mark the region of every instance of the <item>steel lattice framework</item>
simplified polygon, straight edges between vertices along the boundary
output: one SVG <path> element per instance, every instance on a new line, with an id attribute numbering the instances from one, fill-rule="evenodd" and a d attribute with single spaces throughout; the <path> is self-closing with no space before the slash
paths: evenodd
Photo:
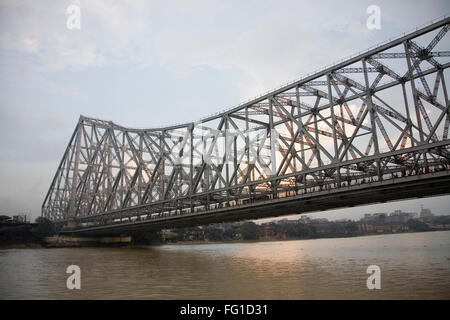
<path id="1" fill-rule="evenodd" d="M 129 129 L 110 122 L 81 116 L 46 196 L 42 208 L 42 215 L 54 221 L 65 223 L 73 221 L 80 226 L 104 225 L 185 215 L 247 205 L 299 195 L 340 189 L 363 184 L 380 183 L 397 178 L 405 178 L 427 173 L 449 173 L 450 149 L 449 131 L 450 117 L 448 95 L 446 87 L 450 57 L 448 32 L 450 20 L 447 18 L 278 89 L 232 109 L 196 122 L 162 128 L 148 129 Z"/>

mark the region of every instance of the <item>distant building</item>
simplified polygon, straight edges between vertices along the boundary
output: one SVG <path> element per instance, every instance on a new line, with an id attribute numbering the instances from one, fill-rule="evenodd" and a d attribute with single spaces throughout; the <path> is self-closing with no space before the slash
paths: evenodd
<path id="1" fill-rule="evenodd" d="M 388 216 L 386 220 L 386 222 L 393 223 L 406 223 L 408 220 L 413 219 L 416 217 L 416 213 L 410 213 L 404 212 L 400 210 L 396 210 Z"/>
<path id="2" fill-rule="evenodd" d="M 374 226 L 372 224 L 368 223 L 358 223 L 358 232 L 361 233 L 370 233 L 374 232 Z"/>
<path id="3" fill-rule="evenodd" d="M 385 213 L 374 213 L 372 214 L 364 214 L 364 218 L 363 218 L 359 221 L 366 222 L 376 222 L 385 221 L 387 216 L 387 214 Z"/>
<path id="4" fill-rule="evenodd" d="M 416 218 L 416 213 L 404 212 L 400 210 L 396 210 L 388 215 L 386 213 L 382 213 L 364 214 L 364 217 L 358 221 L 358 231 L 361 233 L 390 233 L 403 232 L 408 231 L 407 221 Z"/>
<path id="5" fill-rule="evenodd" d="M 409 230 L 409 229 L 407 225 L 403 223 L 381 222 L 360 222 L 362 221 L 358 222 L 358 232 L 363 234 L 368 233 L 389 233 L 404 232 Z"/>
<path id="6" fill-rule="evenodd" d="M 307 224 L 311 222 L 311 221 L 310 217 L 306 215 L 302 215 L 300 219 L 298 219 L 298 222 Z"/>
<path id="7" fill-rule="evenodd" d="M 433 214 L 432 214 L 430 209 L 423 208 L 423 206 L 421 206 L 420 218 L 429 218 L 433 217 Z"/>
<path id="8" fill-rule="evenodd" d="M 25 223 L 27 222 L 26 217 L 26 215 L 15 215 L 17 216 L 13 216 L 12 219 L 13 223 Z"/>

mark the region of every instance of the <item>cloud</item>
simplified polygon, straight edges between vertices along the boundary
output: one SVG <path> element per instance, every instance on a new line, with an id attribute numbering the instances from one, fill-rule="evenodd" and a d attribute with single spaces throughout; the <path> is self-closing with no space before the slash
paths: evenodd
<path id="1" fill-rule="evenodd" d="M 11 34 L 3 33 L 0 36 L 0 46 L 4 49 L 17 51 L 25 53 L 32 53 L 36 54 L 39 50 L 39 42 L 37 39 L 29 38 L 23 37 L 25 38 L 14 38 Z"/>
<path id="2" fill-rule="evenodd" d="M 327 1 L 312 4 L 300 1 L 251 1 L 244 3 L 233 1 L 226 2 L 202 1 L 170 1 L 164 2 L 99 0 L 95 1 L 63 1 L 56 4 L 50 1 L 1 2 L 0 6 L 3 20 L 0 35 L 0 48 L 36 56 L 38 71 L 50 72 L 94 66 L 107 66 L 115 64 L 127 64 L 141 67 L 162 66 L 181 77 L 204 67 L 214 68 L 231 74 L 241 87 L 241 95 L 247 97 L 281 84 L 374 44 L 373 38 L 377 33 L 366 29 L 366 7 L 370 4 L 359 1 L 350 1 L 345 4 Z M 396 33 L 396 26 L 405 26 L 410 24 L 397 17 L 397 10 L 405 5 L 380 1 L 383 25 Z M 66 29 L 67 7 L 75 3 L 81 8 L 81 30 L 70 30 Z M 406 8 L 414 20 L 418 20 L 422 10 Z M 428 5 L 419 5 L 430 15 Z"/>
<path id="3" fill-rule="evenodd" d="M 359 29 L 364 31 L 364 12 L 354 14 L 346 19 L 339 18 L 346 9 L 335 4 L 306 6 L 300 2 L 250 2 L 243 4 L 233 1 L 227 3 L 196 1 L 192 2 L 172 1 L 163 4 L 144 1 L 119 1 L 101 0 L 78 2 L 81 10 L 81 30 L 70 30 L 66 28 L 67 8 L 74 1 L 63 1 L 56 5 L 50 1 L 7 3 L 0 4 L 4 19 L 0 33 L 0 47 L 5 50 L 12 50 L 24 54 L 34 55 L 37 59 L 36 68 L 43 73 L 94 66 L 107 66 L 113 64 L 129 64 L 144 67 L 159 65 L 182 77 L 202 67 L 208 67 L 231 73 L 242 86 L 242 95 L 255 94 L 292 79 L 332 61 L 348 52 L 346 43 L 338 44 L 332 51 L 320 39 L 323 32 L 336 32 L 357 34 Z"/>
<path id="4" fill-rule="evenodd" d="M 147 35 L 150 28 L 148 16 L 144 15 L 146 1 L 131 2 L 127 1 L 105 1 L 86 1 L 80 2 L 81 14 L 81 30 L 69 30 L 66 25 L 66 20 L 70 17 L 66 12 L 67 7 L 74 3 L 70 1 L 65 1 L 55 4 L 51 1 L 29 2 L 22 2 L 12 5 L 8 2 L 0 4 L 2 21 L 0 35 L 0 48 L 4 50 L 11 50 L 21 54 L 34 54 L 37 58 L 36 68 L 43 72 L 53 72 L 71 68 L 80 68 L 92 66 L 101 66 L 119 61 L 123 62 L 133 58 L 138 54 L 145 55 L 147 46 L 142 39 Z"/>

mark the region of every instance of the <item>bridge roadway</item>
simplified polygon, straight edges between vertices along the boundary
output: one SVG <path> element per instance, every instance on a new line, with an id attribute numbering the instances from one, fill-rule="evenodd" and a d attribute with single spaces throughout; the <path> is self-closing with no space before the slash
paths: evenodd
<path id="1" fill-rule="evenodd" d="M 362 183 L 362 179 L 348 185 L 337 188 L 332 187 L 310 193 L 306 192 L 289 196 L 263 201 L 198 212 L 180 214 L 150 219 L 145 219 L 129 222 L 119 222 L 108 225 L 101 225 L 70 230 L 62 231 L 61 234 L 93 235 L 119 235 L 142 230 L 158 230 L 168 228 L 174 228 L 189 227 L 214 223 L 238 221 L 304 213 L 379 203 L 383 203 L 396 200 L 418 198 L 450 194 L 450 171 L 446 170 L 436 172 L 424 173 L 410 176 L 398 177 L 393 173 L 392 178 L 379 181 Z"/>

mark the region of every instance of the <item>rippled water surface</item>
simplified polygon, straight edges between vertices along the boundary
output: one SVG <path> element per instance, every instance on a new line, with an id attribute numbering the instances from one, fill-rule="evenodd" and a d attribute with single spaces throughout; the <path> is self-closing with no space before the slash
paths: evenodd
<path id="1" fill-rule="evenodd" d="M 187 245 L 168 245 L 136 249 L 108 248 L 28 249 L 0 250 L 0 299 L 7 299 L 450 299 L 450 231 L 372 236 L 351 238 L 245 243 Z M 66 267 L 74 264 L 81 267 L 81 290 L 67 290 L 66 285 Z M 378 265 L 381 269 L 381 290 L 368 290 L 366 286 L 367 277 L 366 270 L 369 265 Z"/>

